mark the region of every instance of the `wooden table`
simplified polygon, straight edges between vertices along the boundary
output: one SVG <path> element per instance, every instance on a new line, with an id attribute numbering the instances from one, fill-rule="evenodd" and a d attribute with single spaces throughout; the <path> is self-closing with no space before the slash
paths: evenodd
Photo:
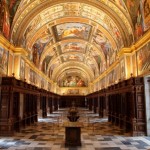
<path id="1" fill-rule="evenodd" d="M 83 123 L 79 122 L 66 122 L 64 123 L 65 131 L 65 146 L 81 146 L 81 127 L 83 127 Z"/>

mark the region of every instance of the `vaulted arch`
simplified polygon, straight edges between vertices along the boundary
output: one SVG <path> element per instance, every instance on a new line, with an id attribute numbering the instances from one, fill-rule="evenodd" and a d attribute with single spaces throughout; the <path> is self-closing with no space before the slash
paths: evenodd
<path id="1" fill-rule="evenodd" d="M 21 46 L 29 51 L 29 56 L 30 60 L 34 63 L 36 67 L 44 72 L 48 77 L 56 82 L 67 72 L 72 72 L 75 70 L 80 73 L 82 78 L 86 74 L 88 80 L 86 81 L 91 82 L 103 73 L 117 58 L 117 54 L 121 48 L 129 46 L 134 42 L 133 27 L 131 19 L 128 11 L 124 3 L 120 4 L 118 1 L 90 0 L 83 0 L 82 2 L 79 0 L 57 0 L 49 1 L 45 0 L 41 1 L 37 0 L 33 1 L 28 0 L 22 0 L 19 6 L 12 25 L 11 40 L 16 46 Z"/>

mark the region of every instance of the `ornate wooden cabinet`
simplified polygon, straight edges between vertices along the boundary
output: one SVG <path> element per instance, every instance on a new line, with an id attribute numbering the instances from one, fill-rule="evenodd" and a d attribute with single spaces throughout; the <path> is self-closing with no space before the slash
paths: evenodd
<path id="1" fill-rule="evenodd" d="M 108 115 L 108 121 L 113 123 L 113 124 L 118 126 L 124 130 L 124 132 L 130 132 L 133 136 L 137 136 L 146 135 L 146 126 L 145 107 L 144 86 L 144 82 L 143 77 L 138 77 L 132 78 L 134 77 L 130 78 L 130 79 L 122 81 L 117 84 L 111 86 L 106 89 L 103 89 L 97 92 L 87 95 L 89 110 L 91 110 L 95 111 L 95 104 L 98 98 L 98 103 L 99 117 L 103 117 Z"/>
<path id="2" fill-rule="evenodd" d="M 107 91 L 108 97 L 108 107 L 109 105 L 108 115 L 109 121 L 115 124 L 115 125 L 119 125 L 122 129 L 123 128 L 125 132 L 131 132 L 133 137 L 134 136 L 146 135 L 146 127 L 145 108 L 144 89 L 144 82 L 142 77 L 137 77 L 135 78 L 131 78 L 127 80 L 121 82 L 115 85 L 109 87 Z"/>
<path id="3" fill-rule="evenodd" d="M 14 78 L 15 77 L 3 77 L 2 80 L 1 87 L 0 85 L 1 90 L 0 105 L 0 135 L 5 136 L 13 135 L 15 132 L 19 132 L 21 128 L 23 128 L 32 124 L 38 121 L 38 111 L 42 110 L 42 116 L 45 117 L 47 116 L 47 110 L 49 106 L 51 114 L 53 110 L 52 106 L 53 107 L 54 107 L 56 111 L 58 108 L 58 103 L 59 95 L 56 95 L 45 90 L 39 89 L 35 86 Z M 55 104 L 54 105 L 54 106 L 51 105 Z M 37 106 L 40 105 L 39 107 Z"/>
<path id="4" fill-rule="evenodd" d="M 1 91 L 1 95 L 0 114 L 0 135 L 14 135 L 12 134 L 16 131 L 20 131 L 20 128 L 35 122 L 37 121 L 37 105 L 36 103 L 38 94 L 37 89 L 36 87 L 28 84 L 22 81 L 18 80 L 13 77 L 4 77 L 2 78 Z"/>

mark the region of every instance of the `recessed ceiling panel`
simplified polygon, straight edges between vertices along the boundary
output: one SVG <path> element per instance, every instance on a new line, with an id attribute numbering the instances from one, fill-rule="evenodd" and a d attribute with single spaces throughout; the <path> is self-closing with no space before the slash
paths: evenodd
<path id="1" fill-rule="evenodd" d="M 84 53 L 85 52 L 86 44 L 78 42 L 69 42 L 61 44 L 61 47 L 62 53 L 71 52 L 80 52 Z"/>
<path id="2" fill-rule="evenodd" d="M 89 39 L 89 37 L 91 30 L 92 27 L 90 25 L 82 23 L 73 22 L 71 23 L 66 23 L 57 25 L 53 27 L 54 31 L 56 34 L 56 40 L 59 41 L 64 39 L 73 38 L 77 38 L 87 40 Z"/>
<path id="3" fill-rule="evenodd" d="M 63 59 L 65 62 L 68 61 L 78 61 L 83 62 L 84 58 L 85 57 L 81 54 L 77 53 L 69 53 L 64 55 L 63 54 Z"/>
<path id="4" fill-rule="evenodd" d="M 69 80 L 70 86 L 78 86 L 78 82 L 82 78 L 81 86 L 85 86 L 87 77 L 90 82 L 95 79 L 109 67 L 116 59 L 117 52 L 124 46 L 128 46 L 132 41 L 133 30 L 132 28 L 131 19 L 124 4 L 124 0 L 85 0 L 81 1 L 71 0 L 72 1 L 66 0 L 25 0 L 21 2 L 18 11 L 13 23 L 12 28 L 11 39 L 14 44 L 25 48 L 29 51 L 35 65 L 45 73 L 51 79 L 55 81 L 61 79 L 61 86 L 65 86 L 65 82 Z M 64 71 L 63 73 L 64 77 L 58 79 L 62 74 L 62 70 Z M 65 74 L 71 72 L 71 71 L 75 71 L 71 74 Z M 79 74 L 76 74 L 76 70 L 78 70 Z M 84 73 L 85 77 L 82 77 Z"/>

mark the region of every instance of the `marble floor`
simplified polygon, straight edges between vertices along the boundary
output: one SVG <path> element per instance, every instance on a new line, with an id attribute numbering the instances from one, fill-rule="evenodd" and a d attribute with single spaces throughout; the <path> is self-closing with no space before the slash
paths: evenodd
<path id="1" fill-rule="evenodd" d="M 65 129 L 63 125 L 64 122 L 67 121 L 67 110 L 60 109 L 59 111 L 55 112 L 52 114 L 48 114 L 48 118 L 39 118 L 37 123 L 23 129 L 19 133 L 15 133 L 15 136 L 11 137 L 0 137 L 0 149 L 3 150 L 59 150 L 146 150 L 150 149 L 150 137 L 131 137 L 130 134 L 124 134 L 122 130 L 108 122 L 106 118 L 100 119 L 97 114 L 95 114 L 85 109 L 80 109 L 80 117 L 78 121 L 83 122 L 84 126 L 81 130 L 81 138 L 82 146 L 78 147 L 65 147 L 65 137 L 64 132 L 65 134 Z"/>

